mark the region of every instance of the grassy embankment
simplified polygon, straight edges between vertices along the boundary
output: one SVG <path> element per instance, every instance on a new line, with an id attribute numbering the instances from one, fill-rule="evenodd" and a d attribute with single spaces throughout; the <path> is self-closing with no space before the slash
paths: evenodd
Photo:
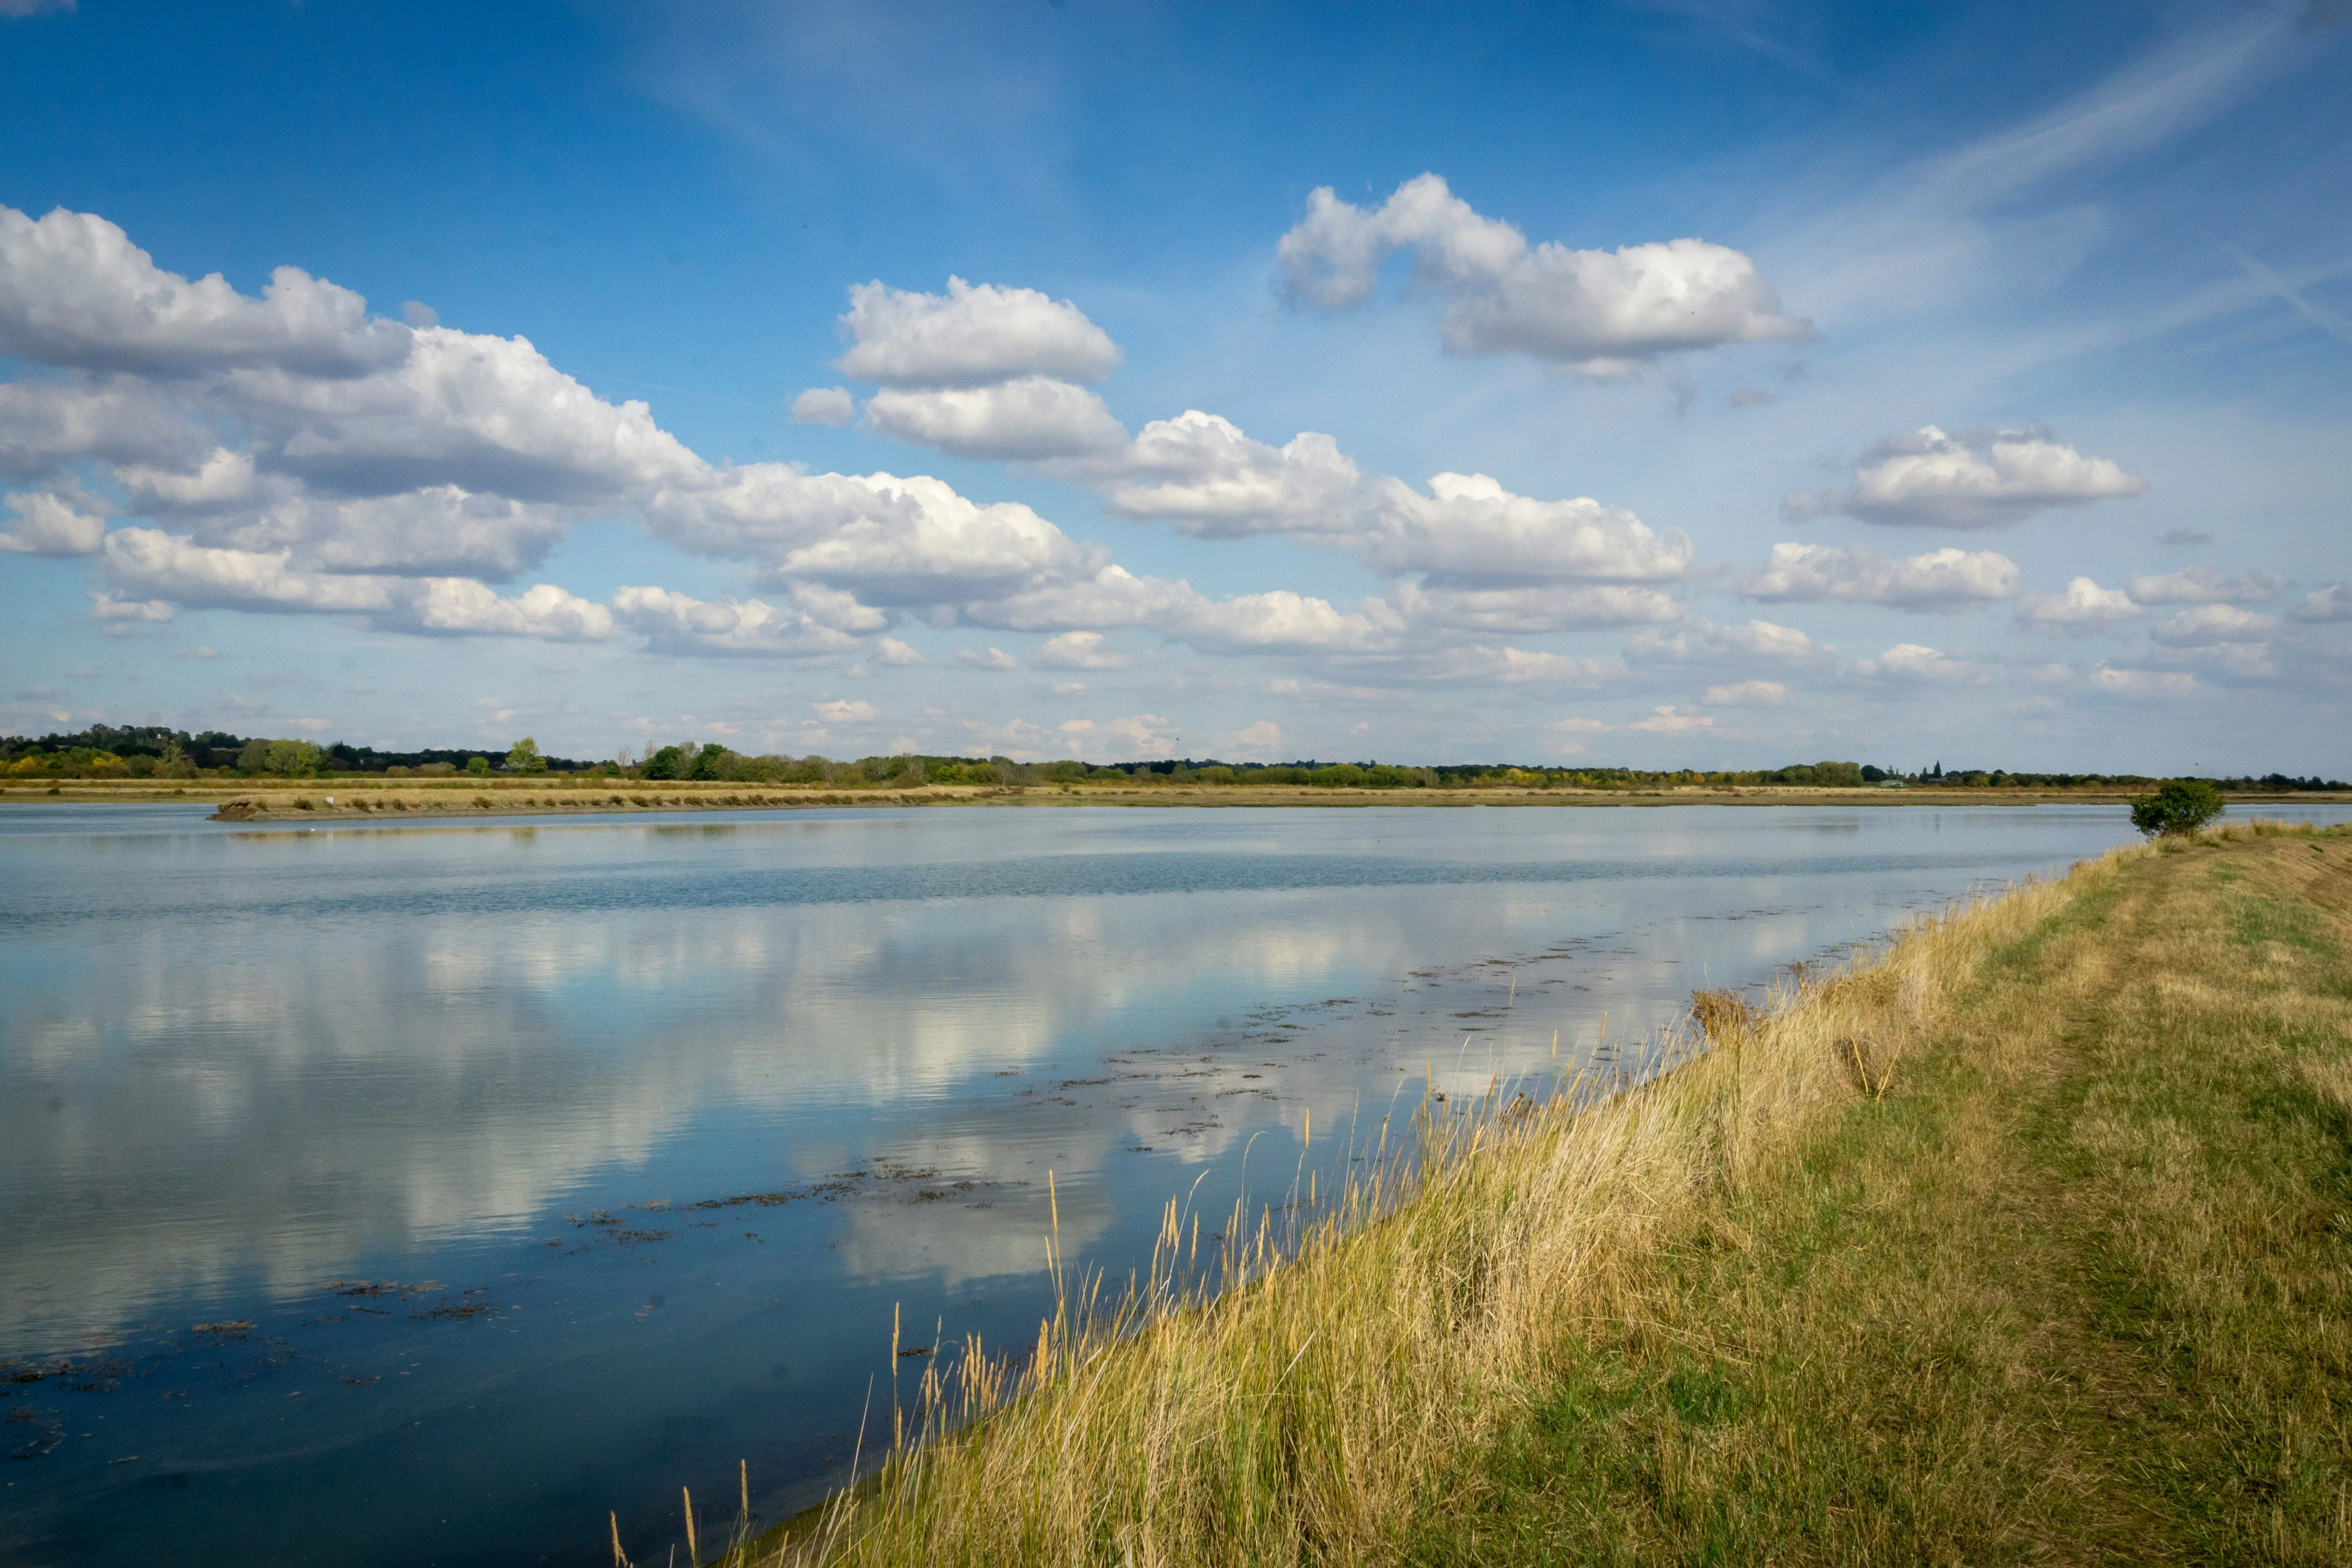
<path id="1" fill-rule="evenodd" d="M 1440 1123 L 1426 1179 L 1403 1201 L 1371 1179 L 1271 1269 L 1262 1230 L 1224 1244 L 1224 1266 L 1246 1282 L 1207 1301 L 1157 1268 L 1142 1311 L 1090 1330 L 1078 1311 L 1048 1327 L 1021 1369 L 969 1357 L 925 1380 L 935 1414 L 967 1399 L 995 1409 L 959 1436 L 901 1447 L 876 1485 L 735 1554 L 740 1561 L 919 1563 L 2352 1562 L 2352 833 L 2263 828 L 2121 854 L 1918 929 L 1874 962 L 1809 979 L 1759 1016 L 1727 1004 L 1704 1009 L 1716 1047 L 1647 1086 L 1590 1109 L 1505 1107 Z M 1195 1244 L 1172 1214 L 1162 1258 Z"/>
<path id="2" fill-rule="evenodd" d="M 1677 805 L 2021 805 L 2058 802 L 2114 804 L 2132 797 L 2129 789 L 1844 788 L 1803 785 L 1679 786 L 1650 790 L 1519 786 L 1387 789 L 1080 782 L 1045 785 L 800 786 L 656 781 L 551 774 L 530 779 L 392 779 L 373 775 L 300 780 L 102 781 L 66 780 L 0 786 L 0 802 L 211 803 L 236 820 L 301 821 L 528 815 L 583 816 L 662 810 L 769 810 L 838 806 L 1658 806 Z M 2286 811 L 2306 803 L 2352 800 L 2337 795 L 2255 795 L 2243 798 Z"/>

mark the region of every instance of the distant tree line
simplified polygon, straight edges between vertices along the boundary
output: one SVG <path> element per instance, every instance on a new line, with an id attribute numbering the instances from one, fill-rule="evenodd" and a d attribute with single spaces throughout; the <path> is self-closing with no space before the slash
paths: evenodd
<path id="1" fill-rule="evenodd" d="M 79 732 L 0 739 L 0 777 L 319 777 L 373 773 L 399 776 L 572 774 L 663 781 L 908 789 L 934 784 L 1048 785 L 1087 783 L 1179 786 L 1276 785 L 1379 790 L 1437 790 L 1506 786 L 1628 791 L 1694 786 L 1938 787 L 1969 789 L 2147 788 L 2161 781 L 2145 775 L 1947 768 L 1940 761 L 1913 771 L 1832 760 L 1752 770 L 1667 770 L 1510 763 L 1454 763 L 1423 766 L 1362 762 L 1235 763 L 1193 757 L 1099 765 L 1078 761 L 1018 762 L 1009 757 L 896 753 L 840 762 L 819 755 L 744 754 L 716 742 L 680 742 L 593 762 L 542 754 L 528 736 L 502 753 L 439 747 L 397 752 L 337 742 L 100 724 Z M 2352 789 L 2345 781 L 2273 773 L 2204 781 L 2239 794 Z"/>
<path id="2" fill-rule="evenodd" d="M 534 742 L 524 756 L 442 747 L 396 752 L 342 742 L 323 745 L 303 739 L 242 736 L 220 731 L 192 732 L 157 726 L 119 727 L 99 724 L 83 731 L 38 737 L 0 736 L 0 776 L 189 778 L 221 775 L 310 777 L 366 773 L 431 775 L 471 772 L 587 771 L 594 763 L 539 755 Z"/>

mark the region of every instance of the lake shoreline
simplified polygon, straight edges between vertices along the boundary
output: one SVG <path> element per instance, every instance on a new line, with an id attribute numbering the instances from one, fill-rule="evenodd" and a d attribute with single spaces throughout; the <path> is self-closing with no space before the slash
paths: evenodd
<path id="1" fill-rule="evenodd" d="M 309 824 L 323 821 L 418 821 L 497 817 L 601 817 L 681 812 L 768 812 L 823 809 L 900 810 L 919 807 L 1051 809 L 1081 806 L 1159 809 L 1307 808 L 1658 808 L 1682 805 L 1910 807 L 1982 807 L 2127 803 L 2136 792 L 2125 789 L 1820 787 L 1797 785 L 1690 786 L 1662 790 L 1599 790 L 1563 788 L 1360 789 L 1287 785 L 929 785 L 908 790 L 781 787 L 562 777 L 547 780 L 382 781 L 364 778 L 173 786 L 68 781 L 56 786 L 0 788 L 0 805 L 211 805 L 214 820 Z M 2352 803 L 2352 794 L 2244 792 L 2229 795 L 2232 805 L 2275 807 L 2287 817 L 2304 805 Z"/>
<path id="2" fill-rule="evenodd" d="M 2341 1560 L 2352 1451 L 2340 1425 L 2347 1287 L 2332 1209 L 2352 1068 L 2345 1044 L 2347 831 L 2240 826 L 2111 855 L 1916 927 L 1850 968 L 1804 975 L 1760 1014 L 1727 993 L 1698 993 L 1682 1065 L 1601 1105 L 1498 1106 L 1420 1123 L 1438 1146 L 1396 1202 L 1349 1189 L 1288 1258 L 1244 1253 L 1215 1291 L 1163 1287 L 1158 1261 L 1140 1303 L 1100 1318 L 1056 1314 L 1030 1354 L 945 1369 L 877 1476 L 726 1554 L 741 1564 L 1067 1562 L 1107 1542 L 1137 1563 L 1406 1559 L 1433 1563 L 1694 1561 L 1734 1548 L 1771 1559 L 1988 1558 L 2021 1536 L 2119 1555 Z"/>

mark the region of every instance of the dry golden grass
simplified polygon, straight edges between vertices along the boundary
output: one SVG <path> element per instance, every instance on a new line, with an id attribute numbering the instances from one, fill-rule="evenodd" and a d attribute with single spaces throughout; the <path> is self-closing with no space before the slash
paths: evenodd
<path id="1" fill-rule="evenodd" d="M 1605 1098 L 1577 1083 L 1545 1100 L 1426 1108 L 1411 1141 L 1370 1152 L 1367 1175 L 1286 1237 L 1272 1215 L 1234 1215 L 1204 1260 L 1198 1220 L 1171 1204 L 1150 1278 L 1119 1298 L 1054 1267 L 1065 1306 L 1018 1356 L 965 1353 L 935 1364 L 891 1432 L 881 1474 L 790 1531 L 734 1548 L 743 1563 L 1164 1564 L 1435 1561 L 2056 1561 L 2210 1555 L 2152 1548 L 2150 1530 L 2279 1561 L 2347 1561 L 2347 1423 L 2352 1292 L 2339 1222 L 2313 1226 L 2311 1202 L 2228 1179 L 2230 1163 L 2272 1175 L 2326 1153 L 2306 1128 L 2217 1122 L 2197 1101 L 2263 1058 L 2347 1129 L 2346 836 L 2231 829 L 2170 854 L 2136 849 L 1921 925 L 1843 973 L 1811 975 L 1760 1012 L 1708 993 L 1664 1077 Z M 2215 1416 L 2183 1398 L 2226 1405 L 2246 1464 L 2287 1468 L 2263 1486 L 2197 1474 Z M 2243 896 L 2208 897 L 2212 876 L 2244 879 Z M 2183 1395 L 2181 1357 L 2215 1386 Z"/>

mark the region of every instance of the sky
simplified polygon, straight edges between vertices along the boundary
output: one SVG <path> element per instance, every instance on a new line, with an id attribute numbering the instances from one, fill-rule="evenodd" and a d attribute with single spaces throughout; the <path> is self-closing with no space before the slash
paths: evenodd
<path id="1" fill-rule="evenodd" d="M 714 739 L 742 752 L 1753 767 L 1825 758 L 2036 771 L 2352 772 L 2352 5 L 2319 3 L 1818 5 L 1690 0 L 1561 5 L 1018 4 L 152 4 L 0 0 L 0 732 L 145 723 L 397 747 L 540 744 L 569 757 Z"/>

